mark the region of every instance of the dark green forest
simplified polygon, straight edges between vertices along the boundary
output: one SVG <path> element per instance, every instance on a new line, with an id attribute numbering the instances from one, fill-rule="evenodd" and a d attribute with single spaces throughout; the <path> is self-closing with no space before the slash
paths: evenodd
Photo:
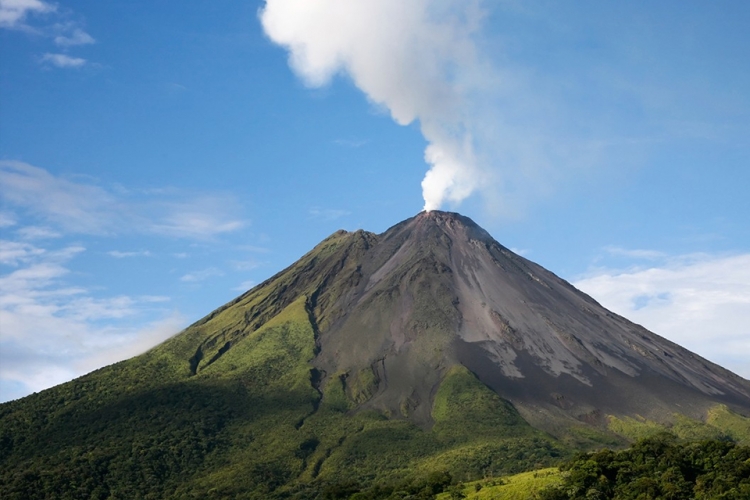
<path id="1" fill-rule="evenodd" d="M 57 449 L 56 453 L 28 449 L 23 463 L 3 461 L 0 471 L 0 492 L 5 499 L 102 499 L 219 498 L 280 498 L 320 500 L 432 499 L 437 497 L 450 499 L 467 497 L 463 481 L 478 478 L 467 474 L 465 468 L 454 469 L 438 467 L 426 473 L 424 468 L 389 475 L 387 466 L 373 461 L 371 474 L 339 479 L 335 474 L 308 481 L 295 480 L 293 471 L 280 460 L 251 461 L 243 472 L 244 481 L 222 484 L 239 477 L 230 473 L 211 474 L 229 465 L 229 452 L 221 450 L 221 427 L 231 411 L 205 392 L 205 406 L 180 407 L 177 403 L 186 395 L 177 390 L 158 394 L 161 405 L 151 407 L 151 419 L 129 422 L 131 436 L 126 439 L 119 431 L 92 441 L 83 436 L 42 432 L 30 442 L 37 448 L 42 441 Z M 673 434 L 661 433 L 641 440 L 624 450 L 605 449 L 576 455 L 560 465 L 559 482 L 540 491 L 530 491 L 526 497 L 542 500 L 607 499 L 710 499 L 747 500 L 750 496 L 750 448 L 727 440 L 682 441 Z M 492 485 L 505 483 L 511 472 L 548 465 L 556 453 L 547 443 L 530 439 L 495 445 L 494 455 L 503 456 L 508 463 L 498 476 L 485 478 L 469 498 L 506 498 L 492 495 Z M 402 433 L 407 451 L 399 449 L 394 433 L 377 433 L 372 441 L 360 443 L 357 452 L 365 455 L 371 445 L 375 455 L 397 462 L 414 453 L 407 441 L 414 440 L 416 431 Z M 303 463 L 321 443 L 313 439 L 300 443 L 293 459 Z M 24 447 L 6 432 L 0 440 L 4 459 L 13 447 Z M 377 440 L 386 437 L 393 453 L 378 449 Z M 215 487 L 211 488 L 195 477 L 211 477 Z M 485 459 L 491 460 L 492 450 Z"/>
<path id="2" fill-rule="evenodd" d="M 591 453 L 582 453 L 562 466 L 562 480 L 559 485 L 544 490 L 539 498 L 543 500 L 611 499 L 622 500 L 692 499 L 705 500 L 711 499 L 740 500 L 750 499 L 750 448 L 727 441 L 710 440 L 697 442 L 680 443 L 673 434 L 661 433 L 655 436 L 641 440 L 628 449 L 617 451 L 607 449 Z"/>

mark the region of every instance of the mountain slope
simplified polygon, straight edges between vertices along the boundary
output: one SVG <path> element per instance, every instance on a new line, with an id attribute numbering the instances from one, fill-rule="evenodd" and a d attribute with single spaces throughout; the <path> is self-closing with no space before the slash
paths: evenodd
<path id="1" fill-rule="evenodd" d="M 749 382 L 612 313 L 553 274 L 501 246 L 471 220 L 453 213 L 429 212 L 409 219 L 378 235 L 363 231 L 334 233 L 296 263 L 145 354 L 24 399 L 0 405 L 0 493 L 3 498 L 115 498 L 204 496 L 222 498 L 312 497 L 327 484 L 346 482 L 421 481 L 432 471 L 448 470 L 461 479 L 491 473 L 518 471 L 553 463 L 572 448 L 623 443 L 633 425 L 673 425 L 740 439 L 750 432 L 746 415 L 750 414 Z"/>
<path id="2" fill-rule="evenodd" d="M 642 415 L 662 420 L 680 407 L 680 412 L 697 418 L 718 400 L 740 408 L 748 408 L 750 385 L 747 381 L 614 314 L 551 273 L 503 247 L 469 219 L 456 214 L 430 212 L 401 223 L 380 236 L 353 233 L 350 239 L 362 238 L 371 247 L 350 272 L 346 293 L 336 293 L 337 302 L 316 307 L 316 314 L 327 319 L 320 340 L 325 347 L 313 362 L 324 374 L 341 372 L 356 376 L 353 368 L 371 365 L 379 384 L 367 406 L 397 414 L 402 406 L 413 406 L 408 417 L 429 425 L 430 395 L 445 370 L 455 363 L 463 364 L 494 390 L 525 410 L 525 417 L 543 411 L 546 420 L 553 413 L 590 421 L 606 414 Z"/>

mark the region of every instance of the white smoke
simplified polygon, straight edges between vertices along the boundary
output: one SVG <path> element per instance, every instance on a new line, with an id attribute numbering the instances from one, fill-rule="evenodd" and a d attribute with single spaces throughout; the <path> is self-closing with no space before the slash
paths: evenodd
<path id="1" fill-rule="evenodd" d="M 272 41 L 289 49 L 291 67 L 309 86 L 322 86 L 338 73 L 348 75 L 370 100 L 388 109 L 393 119 L 403 126 L 418 120 L 423 135 L 429 143 L 424 156 L 430 167 L 422 183 L 426 211 L 437 209 L 447 202 L 458 204 L 480 186 L 481 170 L 478 166 L 472 139 L 471 98 L 479 82 L 478 73 L 487 74 L 487 68 L 483 68 L 474 38 L 478 31 L 483 15 L 479 0 L 267 0 L 260 14 L 263 28 Z"/>

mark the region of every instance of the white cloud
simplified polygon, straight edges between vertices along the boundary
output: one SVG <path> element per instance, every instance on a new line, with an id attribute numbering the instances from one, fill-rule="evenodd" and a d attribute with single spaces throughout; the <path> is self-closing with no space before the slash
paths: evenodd
<path id="1" fill-rule="evenodd" d="M 189 273 L 184 275 L 179 279 L 183 282 L 193 283 L 203 281 L 210 278 L 224 275 L 223 271 L 219 270 L 219 268 L 211 267 L 206 269 Z"/>
<path id="2" fill-rule="evenodd" d="M 170 300 L 166 297 L 154 296 L 132 297 L 123 295 L 108 297 L 95 297 L 89 289 L 69 285 L 67 281 L 71 274 L 68 264 L 72 258 L 86 250 L 79 246 L 69 246 L 56 249 L 40 249 L 24 243 L 9 247 L 4 244 L 4 255 L 16 268 L 11 272 L 0 276 L 0 395 L 0 401 L 11 399 L 58 384 L 110 363 L 131 357 L 157 344 L 183 327 L 184 319 L 176 312 L 166 312 L 156 306 Z M 144 316 L 157 316 L 149 321 L 143 321 Z"/>
<path id="3" fill-rule="evenodd" d="M 87 63 L 86 59 L 76 57 L 72 57 L 65 54 L 55 53 L 47 53 L 42 56 L 41 61 L 44 63 L 48 63 L 59 68 L 79 68 L 83 66 Z"/>
<path id="4" fill-rule="evenodd" d="M 38 256 L 44 253 L 44 249 L 38 248 L 30 244 L 26 243 L 4 240 L 0 240 L 0 264 L 10 265 L 15 266 L 22 262 L 27 261 L 34 257 Z"/>
<path id="5" fill-rule="evenodd" d="M 81 28 L 80 22 L 67 20 L 71 16 L 71 12 L 67 9 L 58 10 L 56 4 L 39 0 L 0 0 L 0 28 L 4 28 L 22 31 L 44 38 L 51 38 L 55 45 L 65 50 L 71 47 L 92 44 L 97 42 L 92 36 Z M 88 61 L 81 57 L 72 56 L 66 53 L 59 53 L 47 52 L 37 59 L 42 65 L 71 69 L 81 68 L 87 65 Z M 30 14 L 46 14 L 54 13 L 54 23 L 45 22 L 37 18 L 34 23 L 30 22 Z"/>
<path id="6" fill-rule="evenodd" d="M 316 207 L 314 207 L 308 210 L 309 215 L 315 218 L 326 220 L 335 220 L 340 218 L 351 214 L 351 212 L 346 210 L 334 209 L 327 209 Z"/>
<path id="7" fill-rule="evenodd" d="M 75 364 L 76 368 L 85 373 L 97 368 L 138 355 L 176 334 L 185 327 L 185 318 L 177 312 L 172 312 L 169 316 L 136 329 L 126 329 L 115 333 L 105 345 L 101 346 L 91 344 L 91 354 L 82 359 Z M 114 342 L 111 341 L 114 336 Z"/>
<path id="8" fill-rule="evenodd" d="M 5 228 L 10 227 L 16 225 L 17 221 L 15 215 L 11 213 L 7 212 L 0 212 L 0 228 Z"/>
<path id="9" fill-rule="evenodd" d="M 21 264 L 25 265 L 7 274 L 0 276 L 0 305 L 14 305 L 35 310 L 43 307 L 35 300 L 40 297 L 52 298 L 62 296 L 68 298 L 81 292 L 79 288 L 60 287 L 53 289 L 49 288 L 57 284 L 59 280 L 70 272 L 63 264 L 85 250 L 82 246 L 69 246 L 58 250 L 50 251 L 27 245 L 23 247 L 11 246 L 10 251 L 6 253 L 7 260 L 2 262 L 17 267 Z M 4 333 L 9 333 L 12 329 L 10 323 L 0 321 L 3 326 Z M 46 304 L 44 308 L 49 309 L 51 304 Z"/>
<path id="10" fill-rule="evenodd" d="M 115 258 L 141 257 L 142 256 L 151 256 L 151 252 L 147 251 L 121 251 L 114 250 L 106 253 Z"/>
<path id="11" fill-rule="evenodd" d="M 235 217 L 234 213 L 240 208 L 233 200 L 214 196 L 200 196 L 189 201 L 171 202 L 161 203 L 157 209 L 163 212 L 162 216 L 148 225 L 149 230 L 154 233 L 167 236 L 186 237 L 201 239 L 238 230 L 245 226 L 245 222 Z"/>
<path id="12" fill-rule="evenodd" d="M 117 219 L 118 209 L 118 200 L 110 193 L 96 185 L 77 182 L 53 175 L 43 169 L 19 161 L 0 161 L 0 197 L 5 203 L 28 210 L 33 214 L 69 232 L 96 234 L 106 232 L 112 221 Z"/>
<path id="13" fill-rule="evenodd" d="M 95 234 L 134 233 L 146 233 L 172 237 L 196 239 L 207 239 L 243 228 L 247 223 L 235 215 L 242 209 L 233 197 L 208 194 L 188 193 L 173 189 L 156 189 L 136 196 L 125 190 L 107 189 L 92 182 L 76 181 L 53 175 L 47 170 L 17 161 L 0 161 L 0 199 L 6 205 L 18 208 L 67 233 Z"/>
<path id="14" fill-rule="evenodd" d="M 237 286 L 231 289 L 234 291 L 238 291 L 243 293 L 249 290 L 255 286 L 256 282 L 252 280 L 246 280 L 241 283 Z"/>
<path id="15" fill-rule="evenodd" d="M 168 302 L 172 299 L 166 296 L 161 296 L 146 295 L 140 296 L 136 299 L 140 302 L 147 303 L 159 303 Z"/>
<path id="16" fill-rule="evenodd" d="M 63 47 L 67 47 L 80 45 L 95 44 L 95 39 L 80 28 L 74 28 L 71 34 L 65 35 L 59 35 L 54 38 L 54 42 L 58 45 Z"/>
<path id="17" fill-rule="evenodd" d="M 367 140 L 345 139 L 337 139 L 333 142 L 340 146 L 356 149 L 361 147 L 369 143 L 371 141 Z"/>
<path id="18" fill-rule="evenodd" d="M 19 228 L 16 232 L 19 237 L 26 240 L 31 240 L 50 239 L 59 238 L 63 235 L 59 232 L 46 227 L 40 226 L 25 226 Z"/>
<path id="19" fill-rule="evenodd" d="M 269 248 L 256 246 L 252 245 L 242 245 L 237 248 L 240 250 L 246 251 L 254 253 L 259 253 L 263 254 L 270 253 L 271 250 Z"/>
<path id="20" fill-rule="evenodd" d="M 608 253 L 613 256 L 623 257 L 646 260 L 653 260 L 665 258 L 667 256 L 665 253 L 653 250 L 641 249 L 627 249 L 616 246 L 608 246 L 603 249 Z"/>
<path id="21" fill-rule="evenodd" d="M 173 313 L 140 327 L 127 326 L 100 328 L 81 321 L 59 320 L 48 314 L 40 314 L 32 319 L 34 327 L 38 329 L 34 335 L 18 339 L 9 339 L 3 334 L 0 338 L 0 401 L 12 400 L 62 383 L 101 367 L 135 356 L 144 352 L 177 333 L 185 326 L 185 320 L 179 313 Z"/>
<path id="22" fill-rule="evenodd" d="M 235 261 L 231 261 L 231 264 L 234 269 L 238 271 L 249 271 L 259 267 L 263 264 L 253 259 L 247 259 L 249 260 Z"/>
<path id="23" fill-rule="evenodd" d="M 750 379 L 750 253 L 730 256 L 691 255 L 667 259 L 663 266 L 621 271 L 598 270 L 574 283 L 576 287 L 591 295 L 605 307 L 745 377 Z"/>
<path id="24" fill-rule="evenodd" d="M 56 10 L 56 6 L 52 4 L 39 0 L 0 0 L 0 27 L 9 28 L 18 28 L 23 26 L 23 22 L 29 14 L 39 14 L 53 12 Z"/>

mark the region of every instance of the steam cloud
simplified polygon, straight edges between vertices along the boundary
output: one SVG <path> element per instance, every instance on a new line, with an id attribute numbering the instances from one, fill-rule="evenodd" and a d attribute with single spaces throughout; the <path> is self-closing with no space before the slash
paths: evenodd
<path id="1" fill-rule="evenodd" d="M 423 135 L 429 143 L 424 158 L 430 167 L 422 182 L 425 210 L 439 209 L 446 201 L 457 205 L 479 187 L 482 177 L 475 152 L 472 117 L 473 98 L 481 85 L 480 73 L 487 75 L 474 39 L 479 29 L 483 14 L 478 0 L 268 0 L 260 15 L 263 28 L 272 41 L 290 50 L 290 66 L 311 87 L 326 85 L 336 74 L 347 74 L 371 101 L 388 109 L 393 119 L 403 126 L 418 120 Z"/>

